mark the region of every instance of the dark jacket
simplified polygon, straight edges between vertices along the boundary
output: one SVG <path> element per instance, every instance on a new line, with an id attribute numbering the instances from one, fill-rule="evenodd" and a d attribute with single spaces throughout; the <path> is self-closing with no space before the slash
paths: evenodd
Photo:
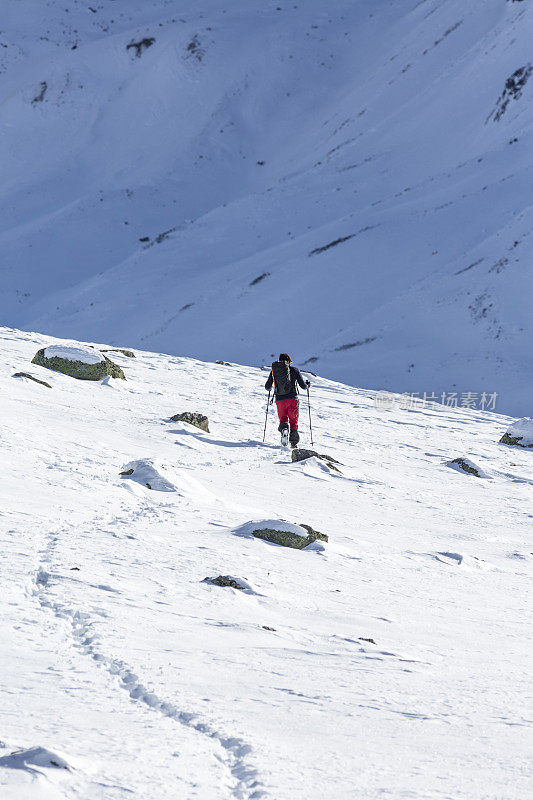
<path id="1" fill-rule="evenodd" d="M 276 394 L 275 396 L 276 402 L 284 400 L 296 398 L 298 393 L 296 383 L 303 389 L 307 388 L 306 383 L 302 377 L 300 372 L 295 366 L 290 366 L 291 388 L 291 392 L 284 394 Z M 268 392 L 273 387 L 273 377 L 272 370 L 265 384 L 265 388 Z"/>

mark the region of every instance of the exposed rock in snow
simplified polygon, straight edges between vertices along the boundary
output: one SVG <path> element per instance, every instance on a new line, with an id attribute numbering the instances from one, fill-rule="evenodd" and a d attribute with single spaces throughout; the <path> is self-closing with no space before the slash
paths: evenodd
<path id="1" fill-rule="evenodd" d="M 488 119 L 492 117 L 495 122 L 499 121 L 504 114 L 511 100 L 517 100 L 521 97 L 525 86 L 529 78 L 533 72 L 533 66 L 529 63 L 519 68 L 506 80 L 505 87 L 501 95 L 498 99 L 495 110 L 491 114 Z"/>
<path id="2" fill-rule="evenodd" d="M 136 42 L 131 42 L 126 46 L 126 50 L 134 49 L 136 58 L 140 58 L 144 51 L 151 47 L 155 42 L 155 37 L 146 37 Z"/>
<path id="3" fill-rule="evenodd" d="M 533 418 L 526 417 L 516 421 L 510 426 L 499 441 L 502 443 L 510 445 L 515 445 L 526 448 L 533 448 Z"/>
<path id="4" fill-rule="evenodd" d="M 203 581 L 220 587 L 228 587 L 243 591 L 247 591 L 252 592 L 253 590 L 249 583 L 242 579 L 231 576 L 220 576 L 216 577 L 206 577 Z"/>
<path id="5" fill-rule="evenodd" d="M 459 457 L 445 463 L 445 465 L 459 471 L 474 475 L 480 478 L 488 478 L 491 476 L 467 458 Z"/>
<path id="6" fill-rule="evenodd" d="M 340 465 L 340 462 L 326 454 L 320 454 L 316 451 L 302 448 L 294 448 L 291 455 L 292 462 L 297 462 L 304 461 L 313 457 L 325 462 L 328 467 L 333 470 L 340 473 L 340 471 L 336 465 Z"/>
<path id="7" fill-rule="evenodd" d="M 100 380 L 106 376 L 125 379 L 122 369 L 105 356 L 89 348 L 82 348 L 55 346 L 39 349 L 32 361 L 33 363 L 78 379 L 96 381 Z"/>
<path id="8" fill-rule="evenodd" d="M 236 532 L 238 535 L 251 536 L 279 545 L 296 549 L 303 549 L 313 544 L 318 540 L 328 542 L 328 536 L 315 530 L 311 526 L 304 524 L 297 525 L 280 520 L 264 520 L 249 522 L 240 527 Z"/>
<path id="9" fill-rule="evenodd" d="M 185 412 L 174 415 L 171 417 L 171 421 L 178 422 L 178 421 L 185 422 L 209 433 L 208 417 L 199 413 Z"/>
<path id="10" fill-rule="evenodd" d="M 337 460 L 330 456 L 326 454 L 320 454 L 313 450 L 301 448 L 296 448 L 292 450 L 292 461 L 295 462 L 301 461 L 312 457 L 316 457 L 322 460 L 328 461 L 335 464 L 341 464 Z"/>
<path id="11" fill-rule="evenodd" d="M 217 365 L 232 366 L 231 363 L 221 360 L 218 360 L 215 362 Z"/>
<path id="12" fill-rule="evenodd" d="M 35 377 L 29 373 L 23 372 L 14 373 L 12 377 L 17 378 L 27 379 L 49 388 L 52 388 L 50 384 Z"/>
<path id="13" fill-rule="evenodd" d="M 253 536 L 260 539 L 282 546 L 297 549 L 302 549 L 312 542 L 305 536 L 294 532 L 284 531 L 280 531 L 270 528 L 265 529 L 260 529 L 253 531 Z"/>
<path id="14" fill-rule="evenodd" d="M 310 526 L 304 523 L 300 523 L 300 527 L 304 528 L 308 533 L 308 535 L 311 541 L 318 540 L 328 542 L 329 540 L 327 535 L 315 530 Z"/>

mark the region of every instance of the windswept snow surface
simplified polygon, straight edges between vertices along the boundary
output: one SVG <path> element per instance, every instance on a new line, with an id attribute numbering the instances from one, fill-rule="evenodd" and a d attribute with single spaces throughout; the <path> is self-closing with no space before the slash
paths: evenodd
<path id="1" fill-rule="evenodd" d="M 9 800 L 206 800 L 322 800 L 401 800 L 521 800 L 529 794 L 527 669 L 530 658 L 527 588 L 531 578 L 533 453 L 497 444 L 511 418 L 436 406 L 407 410 L 376 406 L 374 394 L 317 377 L 311 390 L 316 447 L 341 461 L 342 475 L 295 462 L 279 446 L 275 420 L 270 416 L 266 444 L 261 443 L 265 407 L 264 372 L 249 367 L 225 366 L 137 351 L 135 360 L 115 354 L 128 380 L 87 383 L 32 365 L 32 373 L 49 381 L 53 389 L 12 379 L 42 346 L 78 344 L 1 328 L 0 404 L 1 482 L 0 709 L 0 796 Z M 248 537 L 250 520 L 307 524 L 329 536 L 329 542 L 300 552 Z M 119 474 L 125 465 L 149 462 L 179 488 L 171 493 L 153 490 Z M 183 408 L 208 414 L 211 434 L 167 420 Z M 491 475 L 490 482 L 449 469 L 445 463 L 461 454 Z M 232 574 L 254 589 L 247 592 L 210 585 L 205 577 Z M 308 430 L 302 413 L 302 445 L 308 445 Z"/>
<path id="2" fill-rule="evenodd" d="M 501 0 L 304 0 L 179 0 L 99 0 L 91 5 L 74 0 L 3 0 L 0 37 L 0 138 L 3 155 L 0 179 L 0 313 L 7 324 L 58 336 L 108 340 L 169 353 L 259 365 L 283 350 L 323 375 L 360 386 L 440 395 L 444 392 L 498 393 L 496 411 L 518 415 L 531 414 L 533 255 L 532 169 L 533 165 L 533 3 Z"/>

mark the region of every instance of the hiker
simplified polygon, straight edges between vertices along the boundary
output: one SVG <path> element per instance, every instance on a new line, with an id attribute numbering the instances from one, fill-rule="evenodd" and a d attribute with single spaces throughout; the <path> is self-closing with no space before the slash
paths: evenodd
<path id="1" fill-rule="evenodd" d="M 310 388 L 309 380 L 304 381 L 300 372 L 297 368 L 291 365 L 291 357 L 286 353 L 281 353 L 278 361 L 273 363 L 270 374 L 265 385 L 265 390 L 270 391 L 273 386 L 277 409 L 280 422 L 278 429 L 282 436 L 282 444 L 286 446 L 289 440 L 291 445 L 294 449 L 299 442 L 298 421 L 299 403 L 298 399 L 297 384 L 303 389 Z"/>

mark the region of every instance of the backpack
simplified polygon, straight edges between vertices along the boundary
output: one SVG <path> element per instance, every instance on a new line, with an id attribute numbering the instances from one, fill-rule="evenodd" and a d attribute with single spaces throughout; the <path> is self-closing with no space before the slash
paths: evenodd
<path id="1" fill-rule="evenodd" d="M 272 364 L 272 372 L 274 383 L 275 393 L 279 395 L 289 394 L 292 390 L 292 383 L 290 371 L 290 364 L 285 361 L 277 361 Z"/>

